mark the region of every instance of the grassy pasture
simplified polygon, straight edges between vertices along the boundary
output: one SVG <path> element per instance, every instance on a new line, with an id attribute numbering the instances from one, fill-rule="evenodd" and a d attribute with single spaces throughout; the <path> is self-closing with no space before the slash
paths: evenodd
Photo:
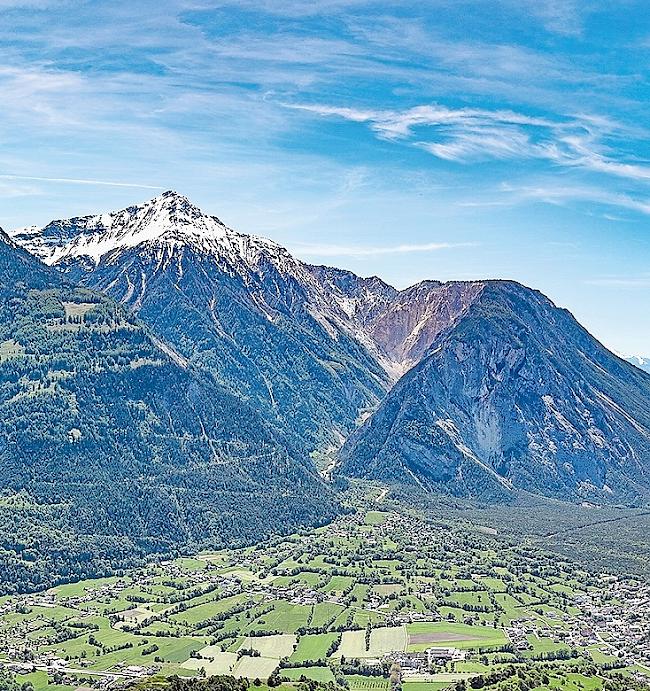
<path id="1" fill-rule="evenodd" d="M 373 593 L 379 596 L 384 596 L 399 592 L 404 589 L 403 585 L 399 583 L 391 583 L 387 584 L 378 584 L 373 587 Z"/>
<path id="2" fill-rule="evenodd" d="M 337 633 L 325 633 L 323 634 L 314 634 L 302 636 L 299 640 L 298 644 L 290 659 L 292 661 L 301 662 L 309 660 L 316 660 L 324 658 L 333 641 L 337 638 Z"/>
<path id="3" fill-rule="evenodd" d="M 531 691 L 546 691 L 549 689 L 562 689 L 562 691 L 598 691 L 603 688 L 602 680 L 597 677 L 587 677 L 581 674 L 575 673 L 569 673 L 561 675 L 551 675 L 549 681 L 549 685 L 544 687 L 540 686 Z"/>
<path id="4" fill-rule="evenodd" d="M 450 684 L 447 682 L 433 682 L 411 681 L 405 681 L 402 685 L 403 691 L 436 691 L 447 688 Z"/>
<path id="5" fill-rule="evenodd" d="M 365 515 L 365 521 L 366 525 L 375 526 L 379 525 L 383 525 L 387 520 L 389 515 L 387 512 L 379 511 L 368 511 Z"/>
<path id="6" fill-rule="evenodd" d="M 408 650 L 412 652 L 422 651 L 432 646 L 461 648 L 465 649 L 472 648 L 504 645 L 507 641 L 502 630 L 486 626 L 472 626 L 463 624 L 444 622 L 421 622 L 407 625 L 408 635 Z"/>
<path id="7" fill-rule="evenodd" d="M 12 339 L 1 342 L 0 345 L 0 362 L 14 358 L 21 357 L 25 354 L 25 349 L 21 344 Z"/>
<path id="8" fill-rule="evenodd" d="M 532 647 L 532 651 L 528 651 L 528 655 L 532 654 L 534 655 L 562 650 L 568 650 L 567 645 L 555 643 L 551 638 L 538 637 L 535 635 L 530 635 L 526 637 Z"/>
<path id="9" fill-rule="evenodd" d="M 72 686 L 51 684 L 48 680 L 47 672 L 43 671 L 37 671 L 22 675 L 17 675 L 16 680 L 19 685 L 26 684 L 32 684 L 34 691 L 71 691 L 76 687 Z"/>
<path id="10" fill-rule="evenodd" d="M 234 606 L 244 602 L 248 599 L 244 594 L 232 596 L 203 603 L 180 612 L 169 617 L 170 621 L 181 623 L 186 623 L 191 626 L 210 618 L 217 614 L 225 612 Z"/>
<path id="11" fill-rule="evenodd" d="M 309 606 L 294 604 L 284 601 L 279 600 L 272 603 L 274 607 L 272 611 L 261 616 L 259 620 L 255 622 L 254 628 L 262 630 L 275 631 L 280 631 L 286 633 L 293 633 L 302 626 L 306 626 L 311 608 Z"/>
<path id="12" fill-rule="evenodd" d="M 97 306 L 96 304 L 92 303 L 83 303 L 67 302 L 65 301 L 62 303 L 65 310 L 66 318 L 73 317 L 83 317 L 88 312 Z"/>
<path id="13" fill-rule="evenodd" d="M 325 683 L 334 682 L 334 676 L 331 669 L 325 666 L 318 666 L 314 667 L 289 668 L 281 671 L 282 676 L 294 681 L 298 680 L 304 675 L 305 678 Z"/>
<path id="14" fill-rule="evenodd" d="M 324 602 L 326 603 L 318 603 L 314 606 L 312 620 L 312 626 L 317 627 L 322 626 L 335 619 L 344 612 L 344 607 L 338 604 Z"/>
<path id="15" fill-rule="evenodd" d="M 328 593 L 333 592 L 341 592 L 352 585 L 354 582 L 354 578 L 350 576 L 332 576 L 328 583 L 326 585 L 323 590 Z"/>

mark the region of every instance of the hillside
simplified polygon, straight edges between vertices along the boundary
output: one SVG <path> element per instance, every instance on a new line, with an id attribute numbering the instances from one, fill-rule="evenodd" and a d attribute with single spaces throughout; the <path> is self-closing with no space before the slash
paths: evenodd
<path id="1" fill-rule="evenodd" d="M 650 490 L 650 377 L 606 350 L 566 312 L 535 291 L 508 281 L 424 281 L 400 291 L 376 277 L 362 278 L 347 270 L 303 263 L 272 241 L 236 232 L 171 190 L 143 204 L 108 214 L 73 218 L 13 232 L 13 239 L 71 279 L 120 301 L 185 363 L 204 376 L 210 386 L 224 387 L 244 405 L 255 409 L 276 438 L 305 456 L 331 458 L 340 446 L 338 474 L 420 486 L 455 495 L 502 501 L 521 491 L 575 501 L 634 503 L 646 501 Z"/>
<path id="2" fill-rule="evenodd" d="M 396 384 L 374 415 L 350 437 L 341 451 L 339 472 L 360 477 L 410 483 L 462 496 L 504 499 L 518 489 L 572 501 L 631 502 L 647 500 L 650 477 L 650 377 L 607 351 L 565 311 L 557 308 L 541 294 L 511 282 L 485 282 L 467 312 L 436 336 L 423 359 Z"/>
<path id="3" fill-rule="evenodd" d="M 149 202 L 114 213 L 53 222 L 41 230 L 29 229 L 16 234 L 14 238 L 35 254 L 66 273 L 72 280 L 103 292 L 121 302 L 193 365 L 260 410 L 266 420 L 307 453 L 337 443 L 352 430 L 360 411 L 378 404 L 392 380 L 371 351 L 372 346 L 357 339 L 341 306 L 325 293 L 309 268 L 272 241 L 235 232 L 176 193 L 169 191 Z"/>
<path id="4" fill-rule="evenodd" d="M 277 437 L 255 410 L 201 373 L 158 346 L 144 327 L 110 298 L 68 284 L 61 275 L 14 246 L 4 234 L 0 238 L 0 500 L 0 567 L 4 582 L 26 588 L 68 577 L 97 574 L 150 553 L 250 541 L 277 531 L 289 531 L 300 525 L 319 523 L 335 514 L 333 499 L 301 453 Z"/>

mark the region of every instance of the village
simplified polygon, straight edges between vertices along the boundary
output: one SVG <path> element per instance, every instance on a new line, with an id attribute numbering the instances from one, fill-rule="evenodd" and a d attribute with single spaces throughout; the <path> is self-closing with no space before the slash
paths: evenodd
<path id="1" fill-rule="evenodd" d="M 340 671 L 383 669 L 398 664 L 402 678 L 422 682 L 471 676 L 470 670 L 491 668 L 507 661 L 558 661 L 580 659 L 650 674 L 650 585 L 640 580 L 584 572 L 568 564 L 537 564 L 528 572 L 518 565 L 523 556 L 513 547 L 498 554 L 483 544 L 485 537 L 461 532 L 432 534 L 426 527 L 401 515 L 377 511 L 346 516 L 327 528 L 245 549 L 230 550 L 152 563 L 119 576 L 64 585 L 43 592 L 3 598 L 0 602 L 0 665 L 23 678 L 41 671 L 56 686 L 110 688 L 158 674 L 234 673 L 254 679 L 279 668 L 282 675 L 326 669 L 343 679 Z"/>

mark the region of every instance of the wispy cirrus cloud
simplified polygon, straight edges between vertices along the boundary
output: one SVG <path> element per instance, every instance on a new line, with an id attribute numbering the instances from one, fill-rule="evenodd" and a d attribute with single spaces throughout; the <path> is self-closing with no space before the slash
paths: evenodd
<path id="1" fill-rule="evenodd" d="M 33 196 L 39 194 L 40 190 L 35 186 L 18 183 L 16 184 L 11 182 L 11 181 L 0 179 L 0 199 L 8 199 Z"/>
<path id="2" fill-rule="evenodd" d="M 142 189 L 159 190 L 164 188 L 159 186 L 130 182 L 109 181 L 92 179 L 64 178 L 4 174 L 0 174 L 0 179 L 11 180 L 19 180 L 58 183 L 81 185 L 104 186 L 113 187 L 136 188 Z"/>
<path id="3" fill-rule="evenodd" d="M 363 109 L 316 104 L 294 103 L 282 103 L 287 108 L 309 112 L 322 116 L 334 116 L 355 122 L 368 124 L 379 136 L 388 139 L 405 139 L 412 136 L 417 127 L 434 127 L 449 128 L 447 131 L 450 136 L 454 134 L 453 127 L 479 130 L 484 127 L 497 125 L 508 126 L 524 126 L 548 128 L 557 127 L 561 125 L 548 119 L 535 117 L 507 110 L 490 110 L 471 108 L 461 108 L 455 109 L 440 105 L 422 105 L 403 110 L 387 110 Z"/>
<path id="4" fill-rule="evenodd" d="M 601 210 L 600 207 L 611 207 L 636 212 L 643 215 L 650 215 L 650 196 L 634 195 L 607 187 L 567 181 L 557 181 L 550 177 L 528 182 L 503 182 L 493 188 L 481 191 L 472 198 L 461 200 L 456 203 L 459 208 L 473 208 L 510 207 L 532 202 L 539 202 L 560 207 L 576 206 L 578 204 L 590 208 L 593 213 L 613 221 L 622 222 L 630 219 Z"/>
<path id="5" fill-rule="evenodd" d="M 459 243 L 437 242 L 439 243 L 404 244 L 389 246 L 338 245 L 330 244 L 294 244 L 290 249 L 295 255 L 303 257 L 371 257 L 385 255 L 394 255 L 433 252 L 449 249 L 475 247 L 478 243 Z"/>
<path id="6" fill-rule="evenodd" d="M 515 201 L 538 201 L 558 205 L 566 205 L 572 202 L 581 202 L 621 208 L 637 212 L 646 215 L 650 215 L 650 197 L 636 197 L 627 193 L 614 191 L 597 186 L 545 182 L 541 184 L 517 185 L 509 183 L 501 183 L 499 190 Z"/>
<path id="7" fill-rule="evenodd" d="M 611 288 L 628 289 L 650 289 L 650 273 L 638 276 L 607 276 L 591 279 L 584 282 L 588 285 Z"/>
<path id="8" fill-rule="evenodd" d="M 617 159 L 607 152 L 618 153 L 605 144 L 605 137 L 614 139 L 627 133 L 626 127 L 607 118 L 588 115 L 574 115 L 554 118 L 533 116 L 509 110 L 493 110 L 470 108 L 453 108 L 437 105 L 424 105 L 402 110 L 374 110 L 316 104 L 284 103 L 285 107 L 324 117 L 334 117 L 366 125 L 381 139 L 405 143 L 423 149 L 440 159 L 462 163 L 487 160 L 526 159 L 545 161 L 563 167 L 581 168 L 589 171 L 642 181 L 650 180 L 650 165 Z"/>
<path id="9" fill-rule="evenodd" d="M 528 13 L 539 20 L 542 25 L 550 32 L 564 36 L 575 37 L 582 36 L 585 18 L 591 14 L 596 9 L 595 4 L 592 0 L 516 0 L 509 3 L 523 13 Z"/>

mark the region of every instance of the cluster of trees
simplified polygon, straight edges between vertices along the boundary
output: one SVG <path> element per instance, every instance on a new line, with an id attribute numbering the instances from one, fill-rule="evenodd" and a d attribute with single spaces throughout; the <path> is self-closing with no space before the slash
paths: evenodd
<path id="1" fill-rule="evenodd" d="M 181 678 L 177 676 L 166 677 L 152 677 L 136 683 L 131 687 L 132 691 L 248 691 L 262 685 L 261 679 L 250 680 L 237 678 L 227 675 L 217 675 L 203 678 Z M 306 680 L 298 684 L 297 691 L 336 691 L 337 685 L 331 682 L 325 683 L 312 680 Z M 267 685 L 272 688 L 279 686 L 282 680 L 279 673 L 275 672 L 265 681 Z M 14 691 L 12 688 L 6 691 Z M 5 691 L 1 687 L 0 691 Z"/>
<path id="2" fill-rule="evenodd" d="M 32 683 L 28 681 L 19 684 L 11 673 L 4 669 L 0 669 L 0 691 L 35 691 Z"/>
<path id="3" fill-rule="evenodd" d="M 562 668 L 545 665 L 537 665 L 528 664 L 516 666 L 510 665 L 493 671 L 473 677 L 467 681 L 458 681 L 454 686 L 455 691 L 469 691 L 473 689 L 492 689 L 502 691 L 530 691 L 537 688 L 561 688 L 568 684 L 567 673 L 580 674 L 587 678 L 598 678 L 602 680 L 603 691 L 647 691 L 650 687 L 646 683 L 638 681 L 628 675 L 624 675 L 619 672 L 611 672 L 604 668 L 586 664 L 578 665 L 573 665 L 569 668 Z"/>

